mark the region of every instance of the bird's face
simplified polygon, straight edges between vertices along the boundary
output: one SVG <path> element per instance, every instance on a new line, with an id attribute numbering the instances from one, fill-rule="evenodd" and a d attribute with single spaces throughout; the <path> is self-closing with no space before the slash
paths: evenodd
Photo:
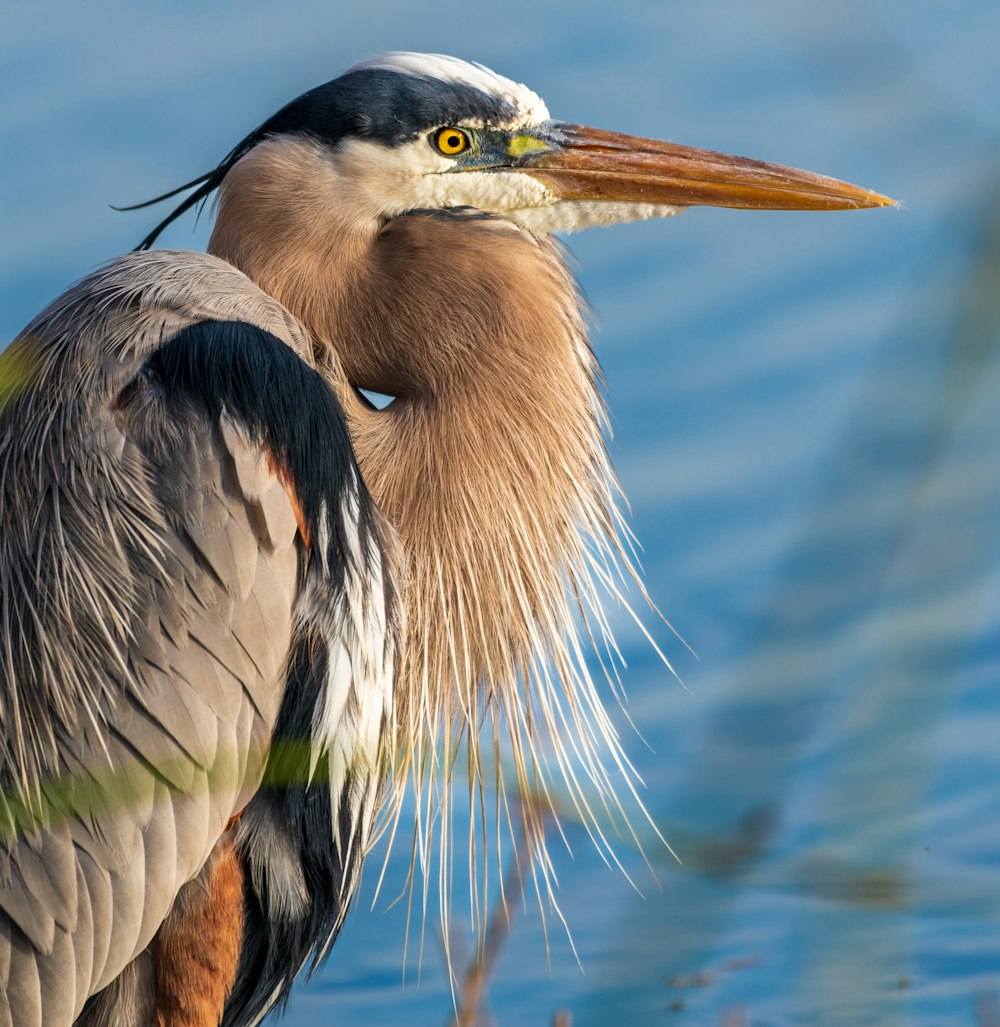
<path id="1" fill-rule="evenodd" d="M 219 166 L 190 185 L 199 187 L 142 242 L 146 247 L 170 221 L 218 187 L 243 158 L 283 152 L 260 144 L 290 141 L 303 154 L 312 149 L 307 166 L 303 160 L 301 187 L 310 197 L 325 196 L 332 219 L 360 230 L 414 210 L 442 210 L 469 207 L 506 218 L 537 234 L 674 214 L 686 206 L 701 205 L 772 209 L 845 209 L 884 206 L 894 202 L 870 190 L 788 167 L 556 121 L 536 93 L 481 66 L 438 54 L 391 53 L 356 66 L 339 78 L 299 96 L 239 143 Z"/>
<path id="2" fill-rule="evenodd" d="M 739 208 L 825 210 L 882 206 L 894 202 L 874 192 L 827 177 L 760 161 L 551 120 L 540 101 L 506 123 L 494 123 L 482 118 L 456 118 L 428 125 L 414 137 L 389 145 L 356 137 L 343 140 L 336 157 L 356 181 L 369 182 L 375 202 L 394 205 L 383 213 L 390 216 L 414 209 L 475 208 L 505 217 L 534 232 L 568 231 L 646 218 L 671 216 L 689 205 L 707 205 Z"/>

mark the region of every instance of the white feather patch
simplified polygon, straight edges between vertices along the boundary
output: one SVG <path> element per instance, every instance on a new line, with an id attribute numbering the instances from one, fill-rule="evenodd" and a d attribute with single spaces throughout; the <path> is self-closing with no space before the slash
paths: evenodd
<path id="1" fill-rule="evenodd" d="M 400 73 L 433 78 L 443 82 L 459 83 L 499 97 L 513 105 L 519 114 L 511 125 L 523 126 L 539 124 L 551 118 L 545 102 L 533 91 L 524 85 L 500 75 L 480 64 L 445 55 L 410 52 L 389 52 L 354 66 L 349 71 L 372 69 L 394 71 Z"/>
<path id="2" fill-rule="evenodd" d="M 589 228 L 613 225 L 640 220 L 669 217 L 681 212 L 687 208 L 673 205 L 592 200 L 554 200 L 548 205 L 524 206 L 512 211 L 509 217 L 523 228 L 535 234 L 578 231 Z"/>
<path id="3" fill-rule="evenodd" d="M 333 809 L 349 806 L 351 825 L 348 837 L 343 839 L 335 818 L 333 842 L 340 852 L 345 866 L 354 866 L 352 873 L 346 873 L 341 887 L 351 890 L 358 870 L 350 858 L 357 845 L 362 855 L 368 848 L 379 781 L 383 726 L 392 720 L 393 685 L 396 624 L 388 617 L 383 583 L 381 554 L 373 536 L 363 545 L 359 527 L 359 479 L 353 474 L 345 484 L 337 516 L 340 537 L 344 540 L 346 571 L 334 614 L 325 629 L 329 665 L 322 700 L 316 708 L 313 726 L 311 774 L 323 753 L 329 754 L 330 789 Z M 324 507 L 319 534 L 322 541 L 328 541 L 330 512 Z"/>

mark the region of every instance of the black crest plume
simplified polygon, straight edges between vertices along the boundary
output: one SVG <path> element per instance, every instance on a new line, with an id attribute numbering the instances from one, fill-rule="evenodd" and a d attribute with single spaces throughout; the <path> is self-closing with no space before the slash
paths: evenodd
<path id="1" fill-rule="evenodd" d="M 149 250 L 164 229 L 193 207 L 205 201 L 219 186 L 231 168 L 258 143 L 269 136 L 296 130 L 307 131 L 303 121 L 304 108 L 310 108 L 315 95 L 329 88 L 332 83 L 328 83 L 302 95 L 288 104 L 241 140 L 215 168 L 176 188 L 149 200 L 133 205 L 113 208 L 122 211 L 137 210 L 157 204 L 193 188 L 191 193 L 186 197 L 142 239 L 134 250 L 138 251 Z"/>

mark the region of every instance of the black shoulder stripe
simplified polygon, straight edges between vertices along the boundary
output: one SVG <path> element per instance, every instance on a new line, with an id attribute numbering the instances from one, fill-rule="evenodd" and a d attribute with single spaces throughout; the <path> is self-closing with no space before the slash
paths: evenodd
<path id="1" fill-rule="evenodd" d="M 353 879 L 358 867 L 341 863 L 352 825 L 349 806 L 334 807 L 326 755 L 309 781 L 306 772 L 316 707 L 321 703 L 330 657 L 319 633 L 301 625 L 292 643 L 282 701 L 272 739 L 270 757 L 262 785 L 244 813 L 238 835 L 241 859 L 250 871 L 245 888 L 245 934 L 235 985 L 222 1019 L 226 1027 L 247 1023 L 286 999 L 294 978 L 308 964 L 320 960 L 339 930 L 351 896 L 340 882 Z M 271 454 L 294 487 L 303 518 L 314 541 L 321 537 L 320 524 L 325 522 L 330 595 L 339 594 L 350 559 L 340 507 L 344 488 L 357 489 L 357 528 L 362 544 L 377 533 L 372 505 L 357 468 L 342 408 L 324 379 L 277 337 L 248 323 L 204 321 L 182 330 L 152 354 L 117 401 L 127 408 L 135 392 L 152 387 L 162 390 L 165 399 L 193 403 L 214 420 L 224 412 Z M 304 907 L 297 915 L 272 916 L 275 897 L 287 880 L 270 867 L 271 858 L 283 860 L 281 867 L 302 883 Z M 281 838 L 280 853 L 268 847 L 276 832 Z M 362 859 L 359 846 L 351 855 L 353 862 Z M 335 833 L 341 835 L 341 850 L 334 843 Z"/>
<path id="2" fill-rule="evenodd" d="M 373 530 L 371 507 L 355 459 L 343 412 L 335 395 L 322 377 L 277 336 L 248 323 L 229 321 L 205 321 L 186 327 L 148 357 L 135 382 L 157 382 L 168 395 L 179 391 L 203 406 L 214 418 L 225 412 L 245 428 L 250 438 L 267 449 L 294 487 L 303 517 L 313 539 L 318 538 L 320 521 L 325 517 L 329 538 L 328 565 L 335 576 L 348 567 L 349 551 L 341 534 L 341 518 L 336 507 L 344 487 L 358 488 L 358 533 L 364 541 Z M 119 401 L 127 402 L 128 387 Z"/>
<path id="3" fill-rule="evenodd" d="M 337 804 L 331 795 L 328 756 L 322 756 L 311 780 L 307 772 L 316 708 L 322 703 L 330 656 L 320 632 L 300 624 L 293 641 L 265 779 L 244 814 L 238 832 L 240 857 L 250 871 L 245 888 L 245 934 L 236 981 L 222 1021 L 228 1027 L 253 1021 L 274 1004 L 283 1002 L 299 970 L 323 957 L 338 932 L 351 896 L 342 882 L 355 880 L 362 851 L 356 846 L 346 867 L 341 860 L 351 833 L 350 780 Z M 183 329 L 153 353 L 119 397 L 118 406 L 126 409 L 140 390 L 160 389 L 167 403 L 188 403 L 205 410 L 211 423 L 225 412 L 273 457 L 295 491 L 302 516 L 315 545 L 326 534 L 326 562 L 331 599 L 341 593 L 352 557 L 341 507 L 345 489 L 356 490 L 356 527 L 363 551 L 377 535 L 374 511 L 356 464 L 342 408 L 326 381 L 277 337 L 248 323 L 205 321 Z M 284 915 L 273 915 L 291 878 L 299 882 L 304 905 L 294 916 L 286 904 Z"/>

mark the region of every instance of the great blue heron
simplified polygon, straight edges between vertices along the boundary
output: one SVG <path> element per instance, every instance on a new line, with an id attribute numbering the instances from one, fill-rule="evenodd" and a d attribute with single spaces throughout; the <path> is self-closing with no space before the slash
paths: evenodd
<path id="1" fill-rule="evenodd" d="M 0 1025 L 253 1023 L 286 995 L 298 970 L 330 949 L 354 890 L 386 783 L 410 770 L 418 795 L 417 857 L 424 858 L 463 733 L 472 789 L 482 780 L 479 735 L 504 748 L 524 790 L 548 794 L 543 744 L 584 819 L 601 831 L 591 805 L 615 801 L 607 767 L 630 771 L 582 656 L 581 622 L 599 639 L 608 630 L 599 599 L 627 563 L 602 436 L 602 410 L 574 283 L 550 232 L 672 214 L 693 203 L 752 208 L 833 209 L 883 206 L 891 201 L 865 189 L 788 168 L 553 121 L 537 94 L 482 67 L 444 56 L 390 53 L 296 98 L 238 144 L 140 244 L 144 251 L 170 221 L 218 188 L 218 215 L 208 254 L 140 251 L 113 261 L 71 288 L 33 321 L 3 357 L 19 379 L 0 411 L 2 613 L 0 617 Z M 394 395 L 387 409 L 375 409 L 359 389 Z"/>

